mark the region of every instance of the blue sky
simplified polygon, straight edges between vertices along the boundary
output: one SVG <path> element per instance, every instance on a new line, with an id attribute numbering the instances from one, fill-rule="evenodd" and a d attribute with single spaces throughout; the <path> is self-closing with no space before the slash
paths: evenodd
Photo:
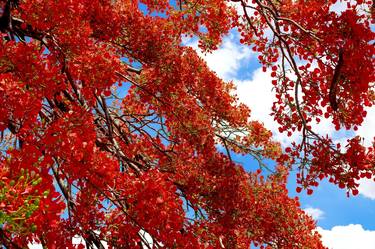
<path id="1" fill-rule="evenodd" d="M 296 196 L 300 198 L 301 206 L 317 221 L 318 229 L 322 235 L 323 242 L 327 247 L 335 249 L 350 249 L 354 248 L 367 249 L 375 249 L 375 181 L 362 181 L 359 189 L 361 193 L 357 196 L 348 198 L 345 190 L 340 189 L 324 180 L 320 183 L 319 187 L 315 188 L 312 196 L 308 196 L 305 191 L 299 194 L 295 193 L 296 183 L 295 172 L 292 172 L 289 179 L 288 188 L 292 197 Z M 256 55 L 252 50 L 238 43 L 238 34 L 232 32 L 224 39 L 220 48 L 210 54 L 202 54 L 197 47 L 197 41 L 193 39 L 185 40 L 185 44 L 196 49 L 201 57 L 205 59 L 209 67 L 218 74 L 218 76 L 227 81 L 232 81 L 236 84 L 239 101 L 249 105 L 253 119 L 262 121 L 268 129 L 272 131 L 276 140 L 280 141 L 283 146 L 287 146 L 292 140 L 298 140 L 300 135 L 296 132 L 290 139 L 277 131 L 278 126 L 269 115 L 274 97 L 272 90 L 271 78 L 269 72 L 263 73 Z M 365 138 L 365 144 L 369 145 L 375 135 L 372 131 L 375 126 L 375 108 L 367 109 L 368 115 L 362 127 L 357 131 L 336 131 L 329 120 L 324 120 L 313 128 L 321 134 L 328 134 L 337 142 L 345 143 L 346 139 L 355 135 L 360 135 Z M 253 168 L 256 163 L 248 157 L 232 155 L 234 160 L 244 165 L 245 169 Z"/>

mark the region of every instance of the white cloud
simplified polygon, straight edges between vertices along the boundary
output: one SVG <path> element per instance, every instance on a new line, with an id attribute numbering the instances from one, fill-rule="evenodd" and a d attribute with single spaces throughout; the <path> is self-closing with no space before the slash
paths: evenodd
<path id="1" fill-rule="evenodd" d="M 341 15 L 341 13 L 347 10 L 348 10 L 348 3 L 352 6 L 356 6 L 356 10 L 359 15 L 369 15 L 370 12 L 369 7 L 371 7 L 371 5 L 365 3 L 358 5 L 357 6 L 357 1 L 353 0 L 340 0 L 335 3 L 336 4 L 331 5 L 329 9 L 331 12 L 335 12 L 336 14 Z"/>
<path id="2" fill-rule="evenodd" d="M 355 135 L 358 135 L 364 138 L 364 145 L 367 146 L 372 146 L 372 142 L 374 141 L 374 137 L 375 133 L 374 134 L 375 120 L 375 108 L 374 106 L 370 108 L 367 108 L 367 115 L 363 123 L 358 129 L 355 133 Z M 358 181 L 359 185 L 360 184 L 358 189 L 360 194 L 363 196 L 372 200 L 375 200 L 375 184 L 374 180 L 365 178 Z"/>
<path id="3" fill-rule="evenodd" d="M 232 7 L 236 10 L 238 15 L 241 16 L 244 14 L 244 11 L 241 3 L 239 2 L 228 2 L 227 4 Z M 252 15 L 254 11 L 253 9 L 248 9 L 249 16 L 250 15 Z"/>
<path id="4" fill-rule="evenodd" d="M 352 249 L 356 248 L 363 249 L 375 249 L 375 231 L 366 230 L 359 224 L 350 224 L 346 226 L 335 226 L 330 230 L 326 230 L 319 227 L 317 228 L 318 232 L 322 235 L 322 241 L 324 245 L 330 249 Z"/>
<path id="5" fill-rule="evenodd" d="M 367 113 L 367 115 L 363 123 L 362 124 L 355 133 L 360 136 L 364 138 L 364 145 L 369 146 L 371 145 L 374 138 L 375 132 L 374 133 L 375 121 L 375 106 L 366 109 Z"/>
<path id="6" fill-rule="evenodd" d="M 257 119 L 264 122 L 267 128 L 273 130 L 277 129 L 276 123 L 270 116 L 272 105 L 274 98 L 272 91 L 271 77 L 269 73 L 264 73 L 260 67 L 253 72 L 252 80 L 235 80 L 237 88 L 237 95 L 240 101 L 250 107 L 251 111 L 251 115 L 253 119 Z"/>
<path id="7" fill-rule="evenodd" d="M 360 184 L 358 188 L 359 192 L 359 194 L 363 195 L 365 197 L 370 199 L 375 200 L 375 184 L 374 180 L 365 178 L 362 179 L 357 182 Z"/>
<path id="8" fill-rule="evenodd" d="M 241 45 L 236 42 L 237 38 L 237 34 L 232 34 L 224 39 L 223 43 L 220 48 L 216 50 L 211 53 L 203 54 L 198 47 L 198 41 L 195 39 L 184 41 L 184 44 L 193 48 L 197 51 L 198 55 L 206 61 L 211 70 L 217 73 L 219 77 L 225 80 L 231 80 L 235 77 L 239 70 L 242 65 L 251 57 L 253 53 L 249 47 Z"/>
<path id="9" fill-rule="evenodd" d="M 300 135 L 297 132 L 293 133 L 292 137 L 288 137 L 285 133 L 279 133 L 278 129 L 279 125 L 270 115 L 272 111 L 273 102 L 275 98 L 274 93 L 272 90 L 273 86 L 271 83 L 272 79 L 269 72 L 263 72 L 261 68 L 257 68 L 253 73 L 251 80 L 234 80 L 237 87 L 237 91 L 236 93 L 239 99 L 239 101 L 245 104 L 250 108 L 251 112 L 251 120 L 257 120 L 263 122 L 264 126 L 268 129 L 272 131 L 274 135 L 274 139 L 282 143 L 282 145 L 287 146 L 289 145 L 291 140 L 298 140 Z"/>
<path id="10" fill-rule="evenodd" d="M 337 1 L 335 4 L 331 5 L 329 10 L 332 12 L 334 12 L 338 14 L 340 14 L 347 9 L 347 1 Z M 351 2 L 350 0 L 349 2 Z"/>
<path id="11" fill-rule="evenodd" d="M 306 211 L 304 212 L 307 213 L 309 215 L 315 220 L 323 219 L 324 217 L 324 212 L 321 210 L 317 208 L 309 207 L 306 208 L 302 210 Z"/>
<path id="12" fill-rule="evenodd" d="M 142 247 L 145 248 L 153 248 L 154 243 L 152 238 L 150 234 L 145 231 L 141 229 L 138 233 L 143 239 L 144 240 L 140 243 L 142 243 Z"/>
<path id="13" fill-rule="evenodd" d="M 43 246 L 41 244 L 29 243 L 28 246 L 29 249 L 43 249 Z"/>
<path id="14" fill-rule="evenodd" d="M 271 84 L 272 79 L 269 72 L 263 72 L 261 68 L 253 71 L 252 80 L 234 80 L 237 86 L 237 94 L 240 101 L 248 106 L 251 110 L 251 118 L 263 122 L 266 128 L 270 129 L 274 133 L 274 138 L 284 146 L 289 146 L 291 141 L 299 141 L 301 138 L 301 132 L 294 132 L 290 138 L 284 133 L 279 133 L 278 128 L 279 126 L 272 116 L 270 116 L 271 110 L 275 96 L 272 83 Z M 332 124 L 331 119 L 322 118 L 320 123 L 311 122 L 311 126 L 315 132 L 323 136 L 327 135 L 332 136 L 335 131 L 334 125 Z"/>
<path id="15" fill-rule="evenodd" d="M 313 130 L 317 133 L 323 136 L 328 135 L 332 136 L 335 131 L 336 131 L 334 126 L 332 123 L 332 118 L 325 119 L 327 118 L 322 117 L 318 125 L 314 120 L 311 124 Z"/>

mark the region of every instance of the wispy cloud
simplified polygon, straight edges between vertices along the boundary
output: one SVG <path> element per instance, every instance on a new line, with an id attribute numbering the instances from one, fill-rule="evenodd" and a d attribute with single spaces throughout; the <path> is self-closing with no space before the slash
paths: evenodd
<path id="1" fill-rule="evenodd" d="M 375 124 L 375 108 L 373 107 L 366 109 L 367 113 L 367 115 L 363 123 L 358 129 L 355 133 L 355 134 L 360 136 L 364 138 L 364 143 L 366 146 L 370 146 L 372 143 L 374 138 L 375 132 L 375 128 L 374 130 Z"/>
<path id="2" fill-rule="evenodd" d="M 375 183 L 373 179 L 362 179 L 357 182 L 360 184 L 358 189 L 360 194 L 365 197 L 370 199 L 375 200 Z"/>
<path id="3" fill-rule="evenodd" d="M 254 54 L 249 47 L 238 44 L 237 40 L 238 40 L 237 34 L 233 32 L 228 37 L 224 38 L 223 42 L 219 49 L 214 51 L 210 53 L 203 54 L 198 47 L 198 43 L 197 39 L 193 38 L 188 40 L 184 39 L 184 44 L 193 48 L 196 50 L 200 57 L 204 59 L 209 67 L 221 78 L 227 81 L 231 80 L 236 77 L 242 65 L 246 63 Z"/>
<path id="4" fill-rule="evenodd" d="M 306 211 L 304 212 L 311 216 L 314 220 L 319 220 L 324 218 L 324 214 L 326 214 L 320 209 L 318 208 L 308 207 L 302 210 Z"/>

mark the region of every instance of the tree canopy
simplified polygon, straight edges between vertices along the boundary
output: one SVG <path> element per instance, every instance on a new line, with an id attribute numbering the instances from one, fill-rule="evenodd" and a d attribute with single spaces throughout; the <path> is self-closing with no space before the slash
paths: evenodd
<path id="1" fill-rule="evenodd" d="M 152 239 L 154 248 L 248 248 L 253 245 L 263 248 L 323 248 L 313 220 L 302 211 L 297 198 L 289 198 L 286 183 L 290 169 L 299 168 L 297 192 L 305 188 L 310 195 L 321 179 L 325 178 L 354 195 L 358 194 L 356 179 L 373 178 L 375 171 L 375 145 L 365 148 L 360 137 L 352 137 L 346 146 L 334 143 L 331 137 L 324 137 L 314 131 L 313 125 L 329 117 L 337 129 L 358 129 L 367 114 L 365 108 L 374 104 L 374 34 L 371 29 L 375 13 L 372 1 L 348 1 L 346 9 L 340 15 L 330 10 L 337 0 L 234 0 L 230 1 L 218 0 L 171 1 L 161 0 L 0 0 L 0 129 L 1 133 L 0 186 L 0 240 L 6 248 L 26 248 L 29 243 L 40 243 L 46 248 L 82 248 L 71 243 L 76 234 L 84 239 L 87 247 L 105 248 L 148 248 L 150 244 L 143 234 L 147 233 Z M 198 37 L 200 49 L 208 53 L 218 48 L 223 37 L 233 29 L 237 30 L 241 37 L 240 41 L 257 52 L 264 71 L 271 70 L 276 99 L 272 109 L 273 118 L 281 125 L 280 132 L 301 133 L 302 139 L 283 149 L 261 122 L 251 120 L 249 108 L 238 102 L 233 82 L 225 82 L 212 72 L 192 48 L 184 46 L 182 40 L 185 36 Z M 260 169 L 250 173 L 231 159 L 231 152 L 253 156 Z M 278 164 L 269 171 L 264 158 L 273 159 Z"/>

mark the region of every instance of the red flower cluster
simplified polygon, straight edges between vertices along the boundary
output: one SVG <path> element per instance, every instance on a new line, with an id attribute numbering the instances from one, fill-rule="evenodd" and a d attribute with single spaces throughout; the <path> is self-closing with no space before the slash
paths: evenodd
<path id="1" fill-rule="evenodd" d="M 0 130 L 2 134 L 0 170 L 1 242 L 8 248 L 21 248 L 34 241 L 48 248 L 74 248 L 71 239 L 79 234 L 87 245 L 103 248 L 104 240 L 110 248 L 141 248 L 150 244 L 142 235 L 146 231 L 157 248 L 249 248 L 251 242 L 263 248 L 323 248 L 313 220 L 300 209 L 298 201 L 289 197 L 285 186 L 289 163 L 300 162 L 302 170 L 309 168 L 308 174 L 299 178 L 302 186 L 314 186 L 320 177 L 330 177 L 332 181 L 355 190 L 357 177 L 372 177 L 375 148 L 363 148 L 358 137 L 351 140 L 345 153 L 333 145 L 331 139 L 320 137 L 311 128 L 311 121 L 331 117 L 338 128 L 359 126 L 366 114 L 364 107 L 372 105 L 373 97 L 370 82 L 374 81 L 373 68 L 373 48 L 370 44 L 374 37 L 369 28 L 369 17 L 351 6 L 341 16 L 328 11 L 333 2 L 321 1 L 233 1 L 243 10 L 241 15 L 224 0 L 196 1 L 62 0 L 58 1 L 24 0 L 3 0 L 0 15 Z M 182 46 L 182 35 L 198 36 L 202 50 L 209 51 L 219 46 L 222 36 L 235 26 L 242 34 L 241 42 L 253 46 L 266 70 L 271 66 L 277 95 L 274 110 L 275 119 L 282 125 L 281 131 L 303 131 L 303 142 L 289 149 L 283 154 L 279 144 L 272 141 L 272 133 L 255 121 L 247 121 L 251 110 L 235 101 L 233 83 L 225 83 L 214 74 L 192 49 Z M 276 159 L 279 164 L 267 178 L 263 177 L 260 171 L 249 173 L 231 159 L 230 151 L 253 156 L 263 166 L 262 158 Z M 225 154 L 218 151 L 217 146 L 225 147 Z"/>

